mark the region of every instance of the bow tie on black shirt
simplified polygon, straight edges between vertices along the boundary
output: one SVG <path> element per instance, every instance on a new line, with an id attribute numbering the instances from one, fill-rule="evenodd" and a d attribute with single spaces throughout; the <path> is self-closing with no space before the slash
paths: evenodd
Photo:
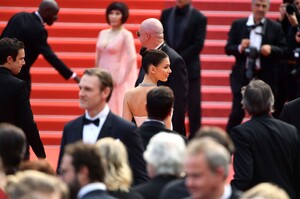
<path id="1" fill-rule="evenodd" d="M 87 119 L 86 117 L 83 117 L 83 124 L 86 125 L 93 123 L 94 125 L 99 126 L 99 122 L 100 122 L 99 118 L 98 118 L 94 120 Z"/>

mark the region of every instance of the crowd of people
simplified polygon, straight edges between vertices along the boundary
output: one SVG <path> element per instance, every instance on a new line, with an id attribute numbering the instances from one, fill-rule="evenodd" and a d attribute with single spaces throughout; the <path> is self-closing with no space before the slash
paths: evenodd
<path id="1" fill-rule="evenodd" d="M 252 13 L 246 18 L 235 20 L 229 31 L 224 53 L 235 56 L 235 61 L 229 78 L 233 96 L 232 107 L 226 130 L 213 126 L 201 126 L 201 97 L 200 89 L 201 71 L 199 55 L 203 47 L 206 33 L 207 18 L 191 5 L 191 0 L 176 0 L 176 6 L 163 10 L 160 20 L 153 18 L 146 19 L 140 24 L 137 35 L 142 45 L 140 53 L 142 60 L 139 75 L 137 73 L 135 44 L 132 33 L 122 26 L 129 17 L 129 9 L 124 2 L 113 2 L 106 8 L 106 20 L 110 27 L 100 32 L 96 45 L 95 67 L 85 69 L 81 78 L 69 69 L 54 53 L 47 42 L 48 34 L 43 24 L 52 25 L 57 18 L 59 8 L 55 0 L 43 0 L 40 5 L 38 11 L 31 13 L 18 13 L 11 18 L 0 36 L 0 155 L 0 199 L 90 199 L 94 198 L 113 199 L 244 199 L 252 198 L 273 199 L 300 199 L 300 142 L 299 131 L 300 97 L 298 93 L 300 73 L 300 61 L 295 54 L 300 43 L 300 28 L 298 21 L 300 14 L 300 0 L 284 1 L 280 7 L 280 16 L 277 22 L 266 17 L 270 4 L 270 0 L 252 0 Z M 79 105 L 85 113 L 66 123 L 63 129 L 57 168 L 53 168 L 46 159 L 46 155 L 30 105 L 30 93 L 31 89 L 30 68 L 40 53 L 66 79 L 72 78 L 79 83 Z M 189 118 L 189 136 L 187 137 L 184 120 L 186 111 Z M 29 146 L 39 159 L 35 161 L 30 161 Z M 250 119 L 242 124 L 246 112 L 250 115 Z M 235 171 L 232 180 L 229 176 L 231 168 Z M 284 90 L 285 85 L 290 89 Z"/>

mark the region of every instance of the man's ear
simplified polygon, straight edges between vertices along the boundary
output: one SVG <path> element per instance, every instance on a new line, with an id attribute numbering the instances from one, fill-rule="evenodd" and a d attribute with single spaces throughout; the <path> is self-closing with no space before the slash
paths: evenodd
<path id="1" fill-rule="evenodd" d="M 9 64 L 14 62 L 14 61 L 12 57 L 13 56 L 8 56 L 7 59 L 7 63 L 9 63 Z"/>

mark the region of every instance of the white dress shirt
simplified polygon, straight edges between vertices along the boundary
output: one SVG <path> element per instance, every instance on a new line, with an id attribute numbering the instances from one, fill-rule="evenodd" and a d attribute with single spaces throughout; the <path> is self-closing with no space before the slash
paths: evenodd
<path id="1" fill-rule="evenodd" d="M 96 143 L 97 139 L 99 135 L 103 125 L 110 111 L 108 105 L 106 105 L 103 110 L 94 117 L 92 119 L 89 115 L 87 111 L 86 110 L 85 116 L 87 119 L 94 120 L 99 118 L 100 122 L 99 121 L 99 126 L 94 125 L 96 124 L 91 123 L 83 126 L 83 142 L 92 144 Z"/>

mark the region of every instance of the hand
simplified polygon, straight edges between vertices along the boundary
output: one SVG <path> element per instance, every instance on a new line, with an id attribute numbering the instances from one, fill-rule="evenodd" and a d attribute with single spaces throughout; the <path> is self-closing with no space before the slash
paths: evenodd
<path id="1" fill-rule="evenodd" d="M 297 17 L 295 13 L 294 13 L 291 15 L 287 14 L 287 17 L 291 25 L 294 27 L 298 25 L 298 22 Z"/>
<path id="2" fill-rule="evenodd" d="M 241 52 L 244 52 L 245 49 L 249 47 L 250 43 L 250 39 L 242 39 L 242 40 L 240 45 L 241 49 L 240 48 Z"/>
<path id="3" fill-rule="evenodd" d="M 295 36 L 295 39 L 297 43 L 300 43 L 300 32 L 297 32 Z"/>
<path id="4" fill-rule="evenodd" d="M 77 83 L 79 83 L 81 79 L 77 74 L 74 79 Z"/>
<path id="5" fill-rule="evenodd" d="M 271 45 L 267 44 L 263 45 L 262 44 L 260 52 L 263 56 L 267 56 L 271 54 Z"/>

